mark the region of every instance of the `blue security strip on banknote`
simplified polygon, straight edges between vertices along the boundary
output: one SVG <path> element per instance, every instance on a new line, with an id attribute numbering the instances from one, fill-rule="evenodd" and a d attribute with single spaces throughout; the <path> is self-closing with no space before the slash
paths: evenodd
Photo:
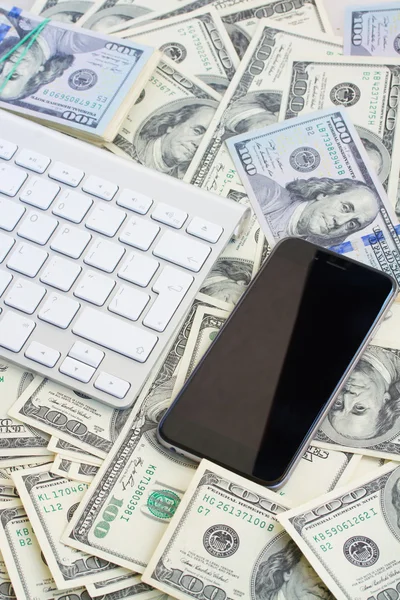
<path id="1" fill-rule="evenodd" d="M 147 80 L 146 71 L 157 57 L 153 48 L 128 40 L 121 40 L 68 25 L 57 21 L 53 22 L 19 9 L 12 9 L 0 3 L 0 91 L 0 107 L 45 121 L 50 121 L 61 129 L 71 129 L 83 136 L 111 140 L 118 129 L 119 121 L 129 109 L 142 89 L 141 81 L 144 75 L 143 85 Z M 43 24 L 39 34 L 23 56 L 25 45 L 23 41 Z M 7 80 L 10 68 L 16 66 L 15 76 Z"/>
<path id="2" fill-rule="evenodd" d="M 230 138 L 227 142 L 230 153 L 269 243 L 273 244 L 286 237 L 301 237 L 392 274 L 400 283 L 400 240 L 398 234 L 398 221 L 355 128 L 352 124 L 345 109 L 338 110 L 331 108 Z"/>

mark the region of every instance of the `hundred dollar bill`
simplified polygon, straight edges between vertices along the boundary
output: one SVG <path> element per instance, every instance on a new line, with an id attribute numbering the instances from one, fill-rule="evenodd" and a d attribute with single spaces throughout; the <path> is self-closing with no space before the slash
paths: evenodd
<path id="1" fill-rule="evenodd" d="M 343 109 L 328 109 L 229 139 L 227 143 L 239 173 L 267 239 L 272 244 L 288 236 L 303 238 L 390 273 L 400 281 L 400 227 L 382 185 L 370 165 L 367 154 L 357 133 Z"/>
<path id="2" fill-rule="evenodd" d="M 0 503 L 0 550 L 16 596 L 20 600 L 53 600 L 56 586 L 43 556 L 34 531 L 21 501 L 17 499 Z"/>
<path id="3" fill-rule="evenodd" d="M 18 492 L 14 485 L 12 479 L 5 478 L 0 480 L 0 501 L 8 500 L 12 500 L 19 497 Z M 0 583 L 0 600 L 1 600 L 1 585 Z M 1 574 L 1 568 L 0 571 Z"/>
<path id="4" fill-rule="evenodd" d="M 159 10 L 155 10 L 151 13 L 137 17 L 124 23 L 118 23 L 107 30 L 107 33 L 112 34 L 119 33 L 124 30 L 134 27 L 145 25 L 161 20 L 165 20 L 177 16 L 186 14 L 205 7 L 212 7 L 219 10 L 222 8 L 219 4 L 219 0 L 188 0 L 178 0 L 179 6 L 178 8 L 176 2 L 173 9 L 172 4 L 164 2 L 163 4 L 163 8 Z M 240 2 L 243 0 L 231 0 L 235 2 Z M 124 2 L 126 0 L 120 0 Z"/>
<path id="5" fill-rule="evenodd" d="M 230 312 L 237 303 L 249 284 L 252 278 L 259 270 L 261 256 L 259 252 L 258 241 L 260 233 L 260 227 L 256 215 L 251 209 L 249 200 L 242 185 L 235 187 L 232 183 L 229 189 L 225 190 L 227 198 L 249 207 L 251 211 L 247 223 L 241 234 L 229 242 L 221 254 L 217 259 L 212 269 L 206 278 L 200 290 L 205 296 L 209 296 L 213 303 L 217 300 L 221 303 L 221 308 Z"/>
<path id="6" fill-rule="evenodd" d="M 196 465 L 175 453 L 171 453 L 157 442 L 157 425 L 171 401 L 176 376 L 198 306 L 202 305 L 211 306 L 210 300 L 200 294 L 193 304 L 170 348 L 153 373 L 137 401 L 135 410 L 92 483 L 86 496 L 74 515 L 62 538 L 63 542 L 74 547 L 99 556 L 134 571 L 143 572 L 151 555 L 176 509 L 194 473 Z M 109 511 L 118 511 L 118 518 L 109 523 L 106 519 Z M 116 501 L 115 508 L 111 506 Z"/>
<path id="7" fill-rule="evenodd" d="M 0 359 L 0 391 L 1 395 L 0 412 L 0 457 L 46 455 L 52 454 L 47 448 L 48 436 L 8 416 L 8 411 L 21 394 L 32 381 L 34 377 L 32 373 L 10 364 L 2 359 Z"/>
<path id="8" fill-rule="evenodd" d="M 305 453 L 285 485 L 278 490 L 278 494 L 288 499 L 292 506 L 296 506 L 315 498 L 345 483 L 351 479 L 362 457 L 348 452 L 323 449 L 315 446 L 310 446 Z"/>
<path id="9" fill-rule="evenodd" d="M 352 478 L 349 482 L 352 480 L 354 481 L 359 478 L 363 478 L 371 473 L 376 471 L 377 469 L 385 464 L 385 460 L 382 458 L 376 458 L 368 456 L 361 456 L 361 460 L 360 460 L 352 474 Z"/>
<path id="10" fill-rule="evenodd" d="M 191 330 L 176 378 L 173 394 L 174 398 L 190 376 L 193 371 L 204 354 L 208 349 L 225 323 L 230 313 L 221 310 L 200 306 L 196 312 Z"/>
<path id="11" fill-rule="evenodd" d="M 130 574 L 102 582 L 98 582 L 93 584 L 89 584 L 85 586 L 91 598 L 96 598 L 100 597 L 99 600 L 116 600 L 128 598 L 135 598 L 135 600 L 168 600 L 167 596 L 161 595 L 159 591 L 154 589 L 142 582 L 140 575 L 130 573 Z"/>
<path id="12" fill-rule="evenodd" d="M 177 14 L 185 13 L 205 6 L 213 2 L 213 0 L 198 0 L 194 2 L 191 0 L 163 0 L 161 11 L 157 10 L 157 6 L 153 0 L 97 0 L 81 19 L 79 25 L 91 30 L 100 31 L 111 31 L 115 32 L 124 29 L 135 26 L 135 21 L 146 22 L 155 18 L 168 18 Z"/>
<path id="13" fill-rule="evenodd" d="M 278 516 L 280 521 L 337 600 L 396 598 L 399 581 L 400 557 L 399 551 L 400 533 L 400 467 L 394 463 L 390 463 L 364 478 Z"/>
<path id="14" fill-rule="evenodd" d="M 31 8 L 31 12 L 44 18 L 51 18 L 54 20 L 75 25 L 91 7 L 94 3 L 94 0 L 37 0 Z"/>
<path id="15" fill-rule="evenodd" d="M 53 462 L 53 456 L 25 456 L 20 459 L 13 459 L 8 462 L 4 462 L 4 464 L 0 464 L 0 479 L 11 479 L 13 473 L 19 471 L 46 464 L 49 465 Z"/>
<path id="16" fill-rule="evenodd" d="M 113 592 L 107 593 L 101 596 L 100 600 L 174 600 L 170 599 L 156 590 L 151 589 L 149 586 L 141 582 L 139 583 L 124 589 Z M 89 593 L 86 587 L 82 587 L 64 591 L 56 591 L 54 594 L 54 600 L 90 600 L 95 597 Z"/>
<path id="17" fill-rule="evenodd" d="M 10 580 L 10 577 L 3 559 L 0 552 L 0 600 L 17 600 L 15 594 L 14 589 Z"/>
<path id="18" fill-rule="evenodd" d="M 344 36 L 344 54 L 348 54 L 362 56 L 399 57 L 400 53 L 400 32 L 399 28 L 400 10 L 399 2 L 390 4 L 385 3 L 365 6 L 351 6 L 347 7 L 345 15 Z"/>
<path id="19" fill-rule="evenodd" d="M 51 473 L 77 481 L 91 483 L 95 475 L 97 474 L 99 467 L 90 464 L 72 461 L 57 454 L 50 469 Z"/>
<path id="20" fill-rule="evenodd" d="M 60 439 L 53 435 L 52 435 L 49 442 L 47 446 L 48 449 L 55 454 L 61 455 L 65 458 L 72 460 L 84 462 L 98 466 L 102 464 L 102 459 L 82 450 L 76 446 L 70 443 Z"/>
<path id="21" fill-rule="evenodd" d="M 278 119 L 283 93 L 287 85 L 288 67 L 291 57 L 308 52 L 320 56 L 341 55 L 341 46 L 327 36 L 316 35 L 312 36 L 297 29 L 264 19 L 257 28 L 251 43 L 235 75 L 218 108 L 183 180 L 225 197 L 233 182 L 241 186 L 241 180 L 226 145 L 226 141 L 233 136 L 275 123 Z"/>
<path id="22" fill-rule="evenodd" d="M 400 307 L 396 302 L 391 309 L 391 317 L 385 321 L 357 363 L 316 435 L 314 442 L 320 446 L 349 451 L 375 457 L 400 461 L 400 398 L 399 394 L 400 384 Z"/>
<path id="23" fill-rule="evenodd" d="M 66 589 L 103 579 L 107 576 L 114 576 L 125 574 L 124 570 L 108 562 L 72 549 L 61 542 L 60 538 L 75 509 L 82 499 L 89 486 L 85 483 L 72 481 L 65 478 L 56 476 L 49 472 L 48 466 L 44 465 L 33 469 L 12 474 L 13 479 L 40 546 L 58 589 Z"/>
<path id="24" fill-rule="evenodd" d="M 238 58 L 217 11 L 212 8 L 207 8 L 169 19 L 122 31 L 120 35 L 127 41 L 132 40 L 132 43 L 146 43 L 158 48 L 171 59 L 196 76 L 219 93 L 223 93 L 231 80 L 239 63 Z"/>
<path id="25" fill-rule="evenodd" d="M 243 57 L 255 33 L 260 20 L 266 18 L 274 21 L 277 27 L 288 25 L 294 27 L 300 32 L 310 35 L 325 33 L 332 37 L 333 33 L 322 0 L 275 0 L 271 1 L 259 0 L 253 0 L 242 4 L 235 5 L 220 11 L 220 15 L 225 27 L 240 58 Z"/>
<path id="26" fill-rule="evenodd" d="M 141 576 L 137 574 L 128 572 L 128 574 L 102 581 L 96 582 L 92 584 L 88 584 L 85 586 L 88 592 L 92 598 L 103 596 L 112 592 L 120 591 L 129 586 L 135 585 L 141 581 Z"/>
<path id="27" fill-rule="evenodd" d="M 287 510 L 287 501 L 271 491 L 230 472 L 203 459 L 168 529 L 152 557 L 142 580 L 180 600 L 192 598 L 221 598 L 255 600 L 266 598 L 314 598 L 313 592 L 318 591 L 318 598 L 327 599 L 332 597 L 278 522 L 277 516 Z"/>
<path id="28" fill-rule="evenodd" d="M 9 414 L 25 423 L 49 434 L 54 435 L 100 458 L 104 458 L 111 448 L 127 419 L 132 409 L 126 409 L 122 410 L 114 409 L 54 382 L 37 376 L 9 410 Z"/>
<path id="29" fill-rule="evenodd" d="M 4 4 L 0 4 L 0 25 L 2 33 L 0 40 L 0 57 L 3 61 L 0 76 L 0 107 L 16 112 L 45 124 L 91 141 L 112 141 L 125 117 L 157 63 L 160 54 L 153 49 L 129 40 L 121 41 L 111 37 L 77 28 L 73 25 L 51 21 L 46 23 L 43 18 L 24 11 L 11 10 Z M 24 54 L 27 41 L 21 44 L 22 38 L 42 24 L 43 28 L 30 42 L 29 52 Z"/>
<path id="30" fill-rule="evenodd" d="M 131 416 L 120 437 L 93 481 L 87 494 L 75 513 L 62 538 L 63 543 L 93 554 L 137 572 L 143 572 L 145 567 L 176 509 L 195 471 L 195 464 L 158 444 L 156 433 L 157 424 L 170 402 L 166 399 L 170 394 L 168 382 L 151 389 L 136 412 Z"/>
<path id="31" fill-rule="evenodd" d="M 289 69 L 290 73 L 281 107 L 280 120 L 301 116 L 321 108 L 344 107 L 355 125 L 369 158 L 393 205 L 396 203 L 400 163 L 400 141 L 397 109 L 393 102 L 400 84 L 400 60 L 375 58 L 370 59 L 346 57 L 311 60 L 299 60 L 295 57 Z"/>
<path id="32" fill-rule="evenodd" d="M 220 95 L 196 77 L 181 70 L 180 66 L 168 59 L 162 59 L 148 81 L 139 98 L 129 112 L 114 141 L 106 146 L 109 150 L 126 158 L 130 158 L 154 170 L 182 179 L 213 117 L 221 99 Z"/>

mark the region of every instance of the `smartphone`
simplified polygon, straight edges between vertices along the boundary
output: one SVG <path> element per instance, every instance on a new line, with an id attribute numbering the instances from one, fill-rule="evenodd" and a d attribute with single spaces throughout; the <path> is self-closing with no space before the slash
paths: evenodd
<path id="1" fill-rule="evenodd" d="M 396 295 L 397 285 L 392 276 L 298 238 L 288 238 L 278 244 L 234 310 L 212 345 L 182 389 L 160 423 L 158 433 L 161 443 L 195 460 L 206 458 L 263 485 L 277 489 L 284 484 L 293 469 L 306 450 L 315 432 L 334 401 L 351 369 Z"/>

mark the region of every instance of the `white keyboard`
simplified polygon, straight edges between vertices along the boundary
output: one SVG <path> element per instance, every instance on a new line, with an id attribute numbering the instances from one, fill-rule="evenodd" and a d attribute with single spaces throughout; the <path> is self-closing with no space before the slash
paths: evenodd
<path id="1" fill-rule="evenodd" d="M 244 217 L 244 210 L 237 204 L 192 187 L 69 137 L 0 110 L 0 356 L 115 407 L 124 408 L 132 404 L 157 360 L 165 349 L 215 261 Z"/>

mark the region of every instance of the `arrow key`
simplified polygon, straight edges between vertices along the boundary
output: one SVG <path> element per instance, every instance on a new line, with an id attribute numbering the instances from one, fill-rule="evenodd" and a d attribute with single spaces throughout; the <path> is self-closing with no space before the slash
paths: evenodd
<path id="1" fill-rule="evenodd" d="M 30 359 L 34 361 L 50 368 L 54 367 L 58 360 L 60 356 L 60 352 L 57 351 L 38 342 L 32 341 L 29 346 L 25 352 L 25 356 Z"/>
<path id="2" fill-rule="evenodd" d="M 72 358 L 66 357 L 59 368 L 60 372 L 66 375 L 84 383 L 88 383 L 95 372 L 94 368 Z"/>
<path id="3" fill-rule="evenodd" d="M 103 359 L 105 354 L 101 351 L 88 345 L 78 341 L 79 342 L 75 342 L 68 354 L 70 357 L 75 359 L 92 367 L 97 368 Z"/>
<path id="4" fill-rule="evenodd" d="M 94 384 L 94 387 L 111 395 L 117 398 L 121 399 L 125 397 L 131 385 L 126 381 L 105 372 L 100 372 L 100 373 Z"/>

